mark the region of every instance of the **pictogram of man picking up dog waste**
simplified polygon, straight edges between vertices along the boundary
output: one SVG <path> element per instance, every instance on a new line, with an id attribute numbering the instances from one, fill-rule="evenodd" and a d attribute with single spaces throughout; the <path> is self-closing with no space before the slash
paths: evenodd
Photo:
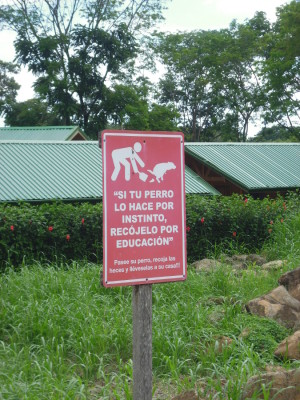
<path id="1" fill-rule="evenodd" d="M 112 151 L 112 158 L 114 166 L 114 170 L 111 177 L 111 181 L 116 181 L 121 171 L 121 166 L 124 166 L 125 180 L 130 182 L 131 174 L 131 166 L 133 171 L 139 175 L 139 179 L 146 183 L 149 175 L 144 172 L 138 171 L 137 162 L 141 168 L 145 168 L 145 164 L 138 154 L 142 151 L 142 146 L 140 142 L 136 142 L 133 147 L 127 147 L 116 149 Z M 159 184 L 164 180 L 164 176 L 167 171 L 172 170 L 177 168 L 173 162 L 163 162 L 155 165 L 152 170 L 148 169 L 147 170 L 152 176 L 150 183 L 154 182 L 156 180 Z"/>

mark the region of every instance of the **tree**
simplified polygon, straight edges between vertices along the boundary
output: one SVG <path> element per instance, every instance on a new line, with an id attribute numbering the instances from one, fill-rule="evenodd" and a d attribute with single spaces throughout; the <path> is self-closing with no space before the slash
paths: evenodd
<path id="1" fill-rule="evenodd" d="M 265 102 L 265 97 L 260 76 L 264 55 L 263 51 L 265 36 L 270 32 L 270 25 L 263 12 L 257 12 L 253 18 L 243 24 L 237 24 L 235 20 L 231 24 L 229 30 L 223 30 L 223 36 L 218 48 L 216 48 L 217 52 L 213 51 L 211 55 L 214 59 L 212 69 L 214 77 L 212 84 L 225 105 L 225 115 L 230 119 L 234 118 L 237 122 L 238 129 L 235 141 L 247 141 L 249 123 L 258 117 L 259 113 Z"/>
<path id="2" fill-rule="evenodd" d="M 179 116 L 178 112 L 173 107 L 169 106 L 160 105 L 153 103 L 149 107 L 147 95 L 148 90 L 147 85 L 147 80 L 142 79 L 138 79 L 138 86 L 114 85 L 108 93 L 104 105 L 104 111 L 106 114 L 111 128 L 122 129 L 145 130 L 151 130 L 170 131 L 177 130 L 176 120 Z"/>
<path id="3" fill-rule="evenodd" d="M 277 20 L 268 41 L 268 52 L 266 62 L 264 66 L 265 86 L 265 90 L 268 100 L 265 112 L 265 119 L 267 123 L 272 123 L 276 122 L 282 126 L 293 131 L 293 128 L 299 126 L 300 120 L 300 116 L 299 112 L 300 106 L 300 9 L 300 2 L 294 1 L 277 9 Z"/>
<path id="4" fill-rule="evenodd" d="M 148 107 L 147 102 L 141 99 L 134 87 L 123 85 L 116 85 L 109 91 L 104 105 L 104 109 L 107 114 L 107 119 L 115 128 L 124 129 L 131 129 L 148 130 Z"/>
<path id="5" fill-rule="evenodd" d="M 103 103 L 107 94 L 107 86 L 110 81 L 129 74 L 133 71 L 134 63 L 138 53 L 139 41 L 144 31 L 161 19 L 161 12 L 165 0 L 13 0 L 12 5 L 0 6 L 0 23 L 6 23 L 7 27 L 15 30 L 17 34 L 15 45 L 18 61 L 29 68 L 37 78 L 34 86 L 36 91 L 53 109 L 66 125 L 77 122 L 84 128 L 85 132 L 94 135 L 101 127 L 94 131 L 96 120 L 105 125 L 106 120 L 103 111 Z"/>
<path id="6" fill-rule="evenodd" d="M 9 110 L 6 111 L 5 120 L 5 124 L 11 126 L 33 126 L 56 125 L 62 125 L 62 120 L 53 112 L 49 108 L 46 102 L 44 102 L 39 99 L 30 99 L 23 102 L 16 102 L 11 105 Z"/>
<path id="7" fill-rule="evenodd" d="M 299 142 L 300 138 L 300 127 L 296 127 L 291 130 L 281 126 L 275 125 L 271 127 L 265 127 L 260 130 L 250 141 L 257 142 Z"/>
<path id="8" fill-rule="evenodd" d="M 0 60 L 0 116 L 6 114 L 11 108 L 16 101 L 17 91 L 19 90 L 20 86 L 15 80 L 12 75 L 18 72 L 18 67 L 11 63 L 5 62 Z"/>
<path id="9" fill-rule="evenodd" d="M 181 125 L 188 138 L 194 141 L 202 140 L 223 140 L 246 141 L 248 133 L 249 123 L 259 117 L 266 100 L 261 73 L 263 63 L 265 59 L 265 46 L 266 38 L 270 33 L 271 27 L 263 12 L 258 12 L 249 20 L 242 24 L 238 24 L 234 20 L 228 29 L 223 29 L 219 31 L 199 31 L 169 35 L 161 35 L 157 49 L 162 61 L 166 68 L 166 73 L 159 83 L 159 99 L 162 104 L 174 104 L 181 115 Z"/>
<path id="10" fill-rule="evenodd" d="M 210 69 L 211 65 L 210 54 L 211 45 L 218 36 L 218 32 L 214 31 L 210 32 L 200 31 L 199 32 L 181 33 L 165 35 L 160 35 L 157 50 L 162 62 L 166 68 L 166 73 L 159 83 L 158 94 L 159 101 L 164 105 L 175 106 L 180 115 L 180 124 L 187 138 L 193 141 L 206 140 L 211 140 L 211 128 L 215 123 L 217 116 L 222 114 L 221 110 L 223 106 L 218 100 L 218 96 L 216 92 L 212 90 L 210 74 Z"/>
<path id="11" fill-rule="evenodd" d="M 170 106 L 166 106 L 153 103 L 149 112 L 149 126 L 150 130 L 157 131 L 178 131 L 177 121 L 179 120 L 180 115 L 174 107 Z"/>

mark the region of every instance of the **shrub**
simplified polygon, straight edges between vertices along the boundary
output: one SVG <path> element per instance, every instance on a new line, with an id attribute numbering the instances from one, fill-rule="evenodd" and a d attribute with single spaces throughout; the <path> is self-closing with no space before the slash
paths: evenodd
<path id="1" fill-rule="evenodd" d="M 44 260 L 51 261 L 55 259 L 79 260 L 86 259 L 93 262 L 102 262 L 102 204 L 77 203 L 67 204 L 54 202 L 37 205 L 22 203 L 17 205 L 5 204 L 0 204 L 0 267 L 3 269 L 7 263 L 11 265 L 20 265 L 24 260 Z M 209 255 L 223 252 L 228 253 L 240 251 L 255 251 L 261 248 L 265 241 L 271 237 L 275 226 L 288 218 L 289 210 L 294 214 L 299 208 L 299 198 L 298 193 L 284 198 L 256 200 L 249 196 L 245 198 L 236 195 L 229 197 L 205 197 L 197 195 L 187 195 L 186 203 L 187 247 L 188 261 L 192 261 Z"/>
<path id="2" fill-rule="evenodd" d="M 54 203 L 38 205 L 31 205 L 22 203 L 18 205 L 1 205 L 0 210 L 0 265 L 3 267 L 7 261 L 12 265 L 17 265 L 21 263 L 25 257 L 26 260 L 41 260 L 39 259 L 52 260 L 55 258 L 78 259 L 87 259 L 91 261 L 96 261 L 101 259 L 102 255 L 102 204 L 92 205 L 88 203 L 78 204 L 72 204 Z"/>
<path id="3" fill-rule="evenodd" d="M 290 207 L 294 209 L 295 200 L 299 202 L 299 197 L 293 197 L 292 205 L 286 200 L 280 197 L 275 199 L 265 198 L 262 200 L 234 195 L 230 197 L 217 197 L 209 198 L 193 195 L 186 197 L 186 203 L 187 215 L 186 219 L 187 229 L 187 252 L 189 261 L 202 258 L 212 253 L 221 252 L 229 253 L 243 251 L 249 252 L 256 251 L 261 248 L 265 241 L 270 238 L 275 222 L 284 220 L 287 213 Z"/>
<path id="4" fill-rule="evenodd" d="M 284 218 L 278 219 L 274 222 L 271 237 L 264 245 L 263 250 L 269 259 L 287 259 L 291 258 L 295 263 L 300 257 L 300 203 L 296 193 L 294 193 L 289 195 L 288 200 L 288 205 L 289 211 Z"/>

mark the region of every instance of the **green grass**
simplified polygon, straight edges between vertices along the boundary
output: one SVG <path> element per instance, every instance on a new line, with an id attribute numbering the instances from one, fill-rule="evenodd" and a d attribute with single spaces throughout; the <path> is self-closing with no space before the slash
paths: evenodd
<path id="1" fill-rule="evenodd" d="M 17 272 L 10 270 L 1 276 L 0 337 L 0 373 L 1 399 L 131 399 L 132 346 L 131 288 L 106 289 L 99 286 L 99 266 L 74 264 L 64 268 L 37 264 Z M 237 276 L 228 268 L 223 267 L 209 274 L 198 274 L 190 270 L 187 282 L 153 286 L 153 361 L 154 387 L 159 387 L 165 382 L 177 392 L 190 388 L 198 387 L 205 392 L 207 398 L 217 393 L 220 398 L 238 399 L 241 387 L 248 377 L 262 369 L 268 363 L 277 363 L 272 354 L 277 345 L 289 332 L 274 322 L 249 315 L 245 312 L 244 305 L 248 300 L 274 288 L 279 273 L 266 274 L 254 265 L 252 272 L 243 271 Z M 221 352 L 216 351 L 216 342 L 222 334 L 233 339 L 233 343 Z M 247 328 L 249 335 L 242 339 L 240 335 Z"/>
<path id="2" fill-rule="evenodd" d="M 9 269 L 0 276 L 0 400 L 21 399 L 36 400 L 47 399 L 118 399 L 132 399 L 132 330 L 131 287 L 106 289 L 99 285 L 100 265 L 73 262 L 68 265 L 43 264 L 37 263 L 16 271 Z M 274 349 L 290 332 L 273 321 L 249 315 L 245 310 L 245 304 L 251 299 L 267 292 L 277 286 L 278 277 L 287 270 L 297 267 L 300 261 L 299 248 L 300 217 L 296 214 L 285 224 L 275 225 L 271 242 L 263 249 L 270 259 L 278 255 L 289 260 L 283 270 L 267 273 L 255 264 L 235 274 L 230 267 L 223 266 L 210 273 L 197 273 L 189 268 L 187 281 L 153 286 L 153 357 L 154 399 L 168 399 L 184 390 L 195 389 L 206 399 L 227 399 L 238 400 L 244 383 L 253 375 L 263 371 L 267 364 L 280 364 L 287 368 L 300 367 L 300 362 L 281 362 L 273 357 Z M 218 351 L 220 336 L 226 336 L 232 339 L 232 344 Z"/>
<path id="3" fill-rule="evenodd" d="M 286 259 L 294 263 L 300 260 L 300 212 L 290 215 L 281 223 L 280 221 L 276 221 L 274 228 L 272 232 L 270 240 L 265 243 L 264 250 L 267 255 L 269 259 Z"/>

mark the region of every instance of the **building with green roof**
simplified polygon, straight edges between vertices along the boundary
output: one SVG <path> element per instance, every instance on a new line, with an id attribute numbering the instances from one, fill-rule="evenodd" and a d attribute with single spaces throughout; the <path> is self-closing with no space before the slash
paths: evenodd
<path id="1" fill-rule="evenodd" d="M 0 140 L 0 202 L 14 202 L 22 200 L 33 202 L 40 202 L 58 199 L 65 201 L 94 201 L 102 199 L 102 154 L 96 141 L 66 141 L 44 140 L 39 141 L 29 140 L 23 141 L 19 139 L 15 141 L 7 140 Z M 293 190 L 300 187 L 300 144 L 296 143 L 185 143 L 185 156 L 186 166 L 185 171 L 186 193 L 205 195 L 229 195 L 233 193 L 248 194 L 261 197 L 278 193 L 284 193 L 288 190 Z"/>
<path id="2" fill-rule="evenodd" d="M 102 153 L 97 141 L 0 141 L 0 202 L 16 202 L 20 201 L 37 202 L 43 202 L 58 199 L 64 201 L 96 201 L 102 199 Z M 186 183 L 186 193 L 196 193 L 202 195 L 214 195 L 220 193 L 187 167 L 185 171 Z"/>
<path id="3" fill-rule="evenodd" d="M 268 195 L 274 195 L 279 192 L 284 193 L 289 190 L 294 190 L 300 187 L 300 143 L 198 143 L 185 143 L 185 156 L 186 164 L 203 179 L 224 195 L 230 195 L 234 193 L 244 194 L 248 193 L 254 196 L 262 197 Z"/>
<path id="4" fill-rule="evenodd" d="M 49 141 L 78 141 L 87 140 L 87 139 L 81 129 L 77 126 L 36 126 L 34 127 L 0 127 L 0 140 L 19 141 L 27 140 L 34 141 L 44 140 Z"/>

